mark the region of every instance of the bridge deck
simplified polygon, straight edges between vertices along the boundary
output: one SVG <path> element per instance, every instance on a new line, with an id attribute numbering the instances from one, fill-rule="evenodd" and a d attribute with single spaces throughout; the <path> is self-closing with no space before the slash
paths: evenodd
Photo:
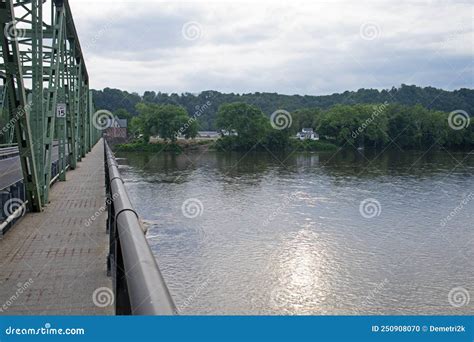
<path id="1" fill-rule="evenodd" d="M 66 314 L 70 315 L 93 314 L 107 315 L 113 313 L 113 305 L 99 307 L 94 304 L 93 295 L 95 290 L 102 287 L 111 288 L 111 280 L 106 275 L 106 260 L 108 241 L 106 233 L 105 188 L 103 156 L 103 144 L 102 139 L 78 165 L 77 169 L 67 172 L 67 182 L 58 182 L 51 190 L 51 202 L 42 213 L 29 213 L 8 232 L 0 243 L 0 314 L 6 315 L 19 314 Z M 94 221 L 89 218 L 97 216 Z"/>

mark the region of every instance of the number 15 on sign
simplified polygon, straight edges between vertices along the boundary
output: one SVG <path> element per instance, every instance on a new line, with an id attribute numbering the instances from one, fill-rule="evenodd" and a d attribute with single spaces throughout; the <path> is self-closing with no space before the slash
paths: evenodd
<path id="1" fill-rule="evenodd" d="M 58 103 L 57 106 L 56 117 L 59 118 L 65 118 L 66 116 L 66 104 L 64 103 Z"/>

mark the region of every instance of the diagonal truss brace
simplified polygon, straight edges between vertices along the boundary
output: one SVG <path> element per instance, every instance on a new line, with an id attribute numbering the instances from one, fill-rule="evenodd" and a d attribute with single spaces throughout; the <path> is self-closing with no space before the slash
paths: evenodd
<path id="1" fill-rule="evenodd" d="M 36 211 L 41 211 L 42 207 L 36 166 L 32 141 L 29 116 L 29 107 L 27 103 L 25 89 L 22 75 L 23 75 L 18 43 L 17 39 L 12 39 L 5 34 L 2 34 L 2 52 L 6 71 L 5 80 L 8 91 L 8 108 L 11 115 L 11 119 L 15 121 L 15 131 L 20 154 L 20 158 L 26 190 L 28 203 L 31 210 Z M 14 25 L 14 12 L 12 0 L 2 0 L 0 3 L 0 32 L 5 33 L 8 29 L 8 25 Z"/>

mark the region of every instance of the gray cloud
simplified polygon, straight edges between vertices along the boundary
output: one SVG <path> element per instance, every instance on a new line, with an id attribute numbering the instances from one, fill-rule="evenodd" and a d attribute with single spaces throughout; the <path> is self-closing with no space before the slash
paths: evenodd
<path id="1" fill-rule="evenodd" d="M 148 90 L 171 92 L 197 92 L 208 89 L 230 92 L 244 92 L 265 91 L 292 94 L 323 94 L 361 88 L 388 88 L 404 83 L 434 86 L 449 89 L 474 86 L 473 74 L 474 36 L 472 5 L 468 2 L 439 1 L 315 2 L 288 3 L 258 2 L 219 3 L 196 1 L 182 4 L 158 1 L 133 1 L 97 2 L 89 0 L 72 0 L 71 4 L 83 46 L 93 87 L 100 88 L 108 86 L 141 92 Z M 198 24 L 199 38 L 195 40 L 186 39 L 182 33 L 183 24 L 193 21 Z"/>

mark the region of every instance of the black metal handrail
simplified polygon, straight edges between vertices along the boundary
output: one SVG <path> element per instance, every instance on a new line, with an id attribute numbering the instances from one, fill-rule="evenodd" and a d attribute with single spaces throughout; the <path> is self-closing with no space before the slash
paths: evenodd
<path id="1" fill-rule="evenodd" d="M 143 232 L 138 215 L 133 208 L 124 185 L 124 182 L 118 170 L 118 165 L 112 152 L 106 141 L 104 139 L 104 149 L 107 204 L 108 213 L 107 228 L 110 238 L 110 250 L 108 260 L 108 274 L 112 276 L 115 295 L 115 307 L 117 315 L 172 315 L 176 313 L 176 309 L 165 282 Z"/>

